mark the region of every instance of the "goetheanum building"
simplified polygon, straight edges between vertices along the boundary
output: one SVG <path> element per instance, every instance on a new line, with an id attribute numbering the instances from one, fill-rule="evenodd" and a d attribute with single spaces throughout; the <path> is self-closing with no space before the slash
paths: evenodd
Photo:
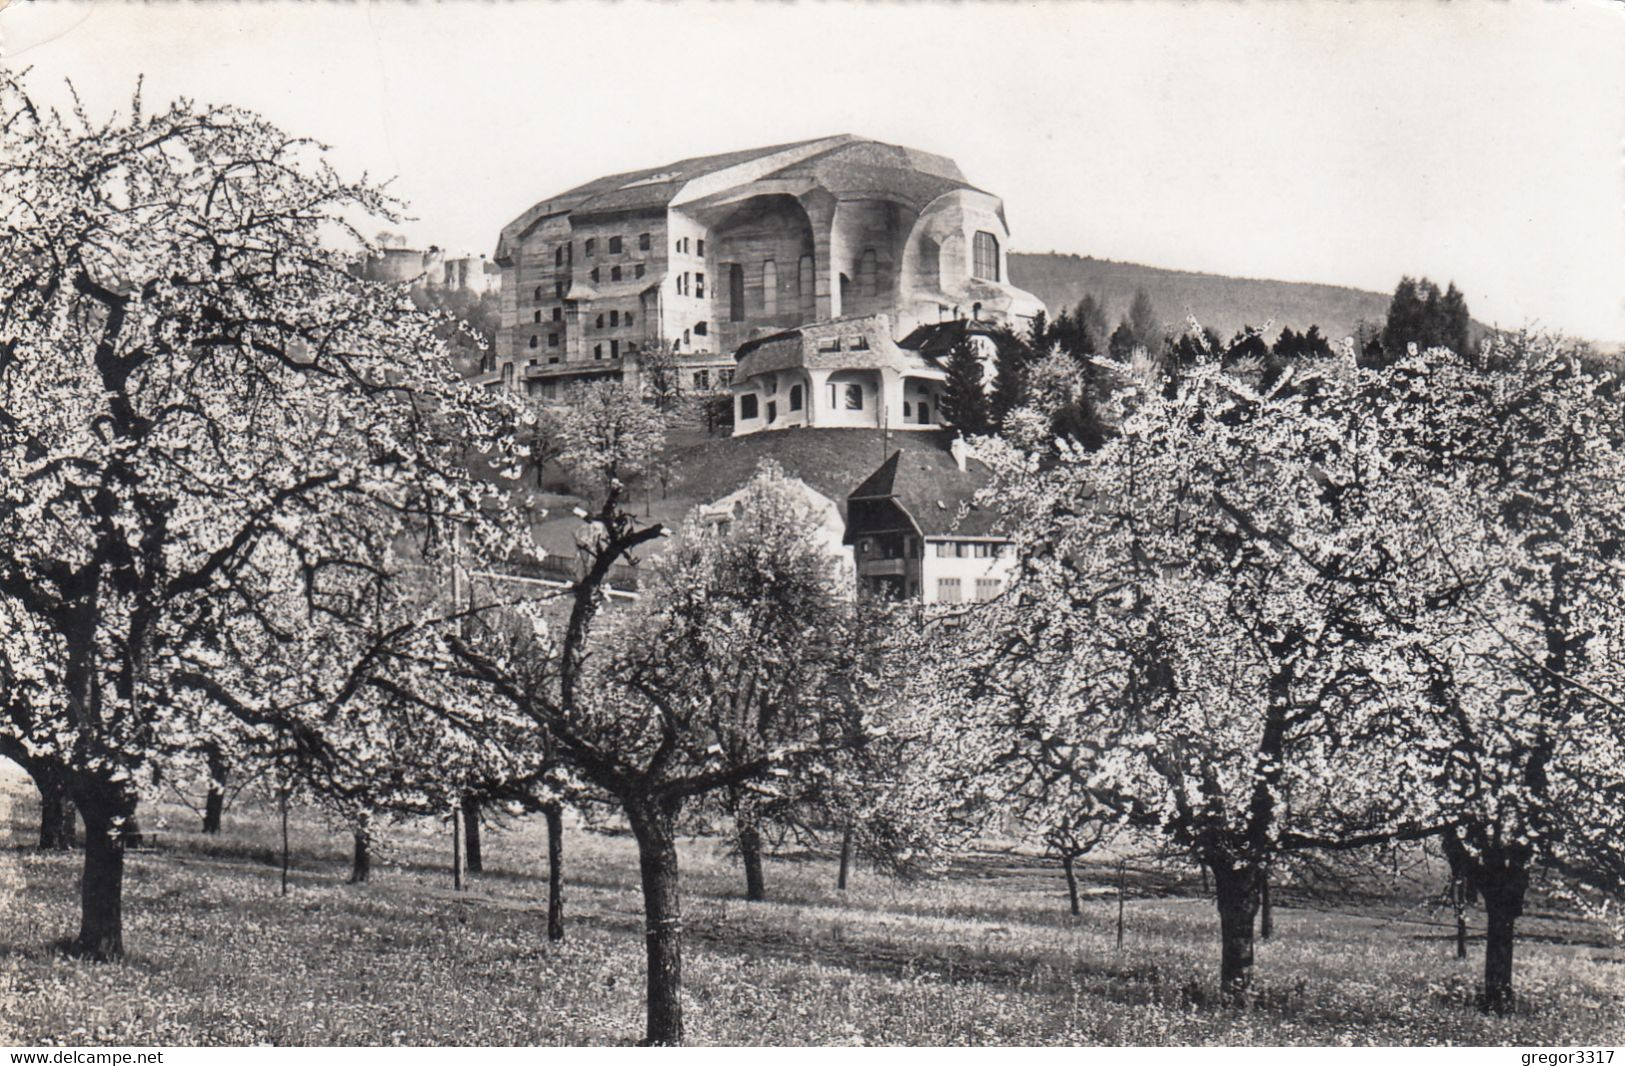
<path id="1" fill-rule="evenodd" d="M 803 142 L 704 157 L 601 178 L 534 205 L 503 229 L 495 260 L 502 270 L 502 322 L 492 383 L 504 381 L 545 396 L 567 380 L 628 374 L 652 344 L 672 347 L 694 386 L 713 387 L 733 377 L 735 352 L 754 339 L 825 322 L 843 335 L 891 343 L 922 324 L 963 319 L 1005 322 L 1020 330 L 1042 304 L 1007 282 L 1008 231 L 1000 198 L 970 185 L 951 159 L 844 134 Z M 874 355 L 859 355 L 850 370 L 878 371 Z M 859 318 L 872 320 L 869 326 L 840 325 Z M 925 410 L 933 418 L 936 405 L 928 396 Z M 913 375 L 924 387 L 931 375 Z"/>

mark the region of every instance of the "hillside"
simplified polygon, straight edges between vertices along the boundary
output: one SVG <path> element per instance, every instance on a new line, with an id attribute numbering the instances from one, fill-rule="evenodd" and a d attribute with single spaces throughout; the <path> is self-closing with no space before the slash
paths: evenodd
<path id="1" fill-rule="evenodd" d="M 1189 314 L 1227 339 L 1244 325 L 1260 326 L 1273 320 L 1272 335 L 1286 325 L 1300 331 L 1319 324 L 1322 334 L 1335 340 L 1355 334 L 1361 320 L 1379 324 L 1385 318 L 1390 295 L 1341 286 L 1230 277 L 1055 253 L 1009 254 L 1011 282 L 1037 295 L 1055 315 L 1063 308 L 1074 308 L 1085 293 L 1092 293 L 1105 304 L 1108 320 L 1114 326 L 1127 312 L 1136 289 L 1144 287 L 1161 321 L 1179 329 Z"/>
<path id="2" fill-rule="evenodd" d="M 763 459 L 776 461 L 786 474 L 799 478 L 836 503 L 844 515 L 847 496 L 895 450 L 946 450 L 950 434 L 936 431 L 893 432 L 884 436 L 874 429 L 847 428 L 808 430 L 795 428 L 736 437 L 691 439 L 675 435 L 658 467 L 667 473 L 663 485 L 657 473 L 631 480 L 626 497 L 639 517 L 678 527 L 693 506 L 714 501 L 746 485 Z M 581 522 L 571 514 L 570 504 L 589 502 L 561 496 L 551 500 L 547 517 L 532 528 L 536 539 L 550 554 L 569 555 L 574 553 L 574 536 Z M 664 542 L 656 542 L 642 554 L 657 554 Z"/>

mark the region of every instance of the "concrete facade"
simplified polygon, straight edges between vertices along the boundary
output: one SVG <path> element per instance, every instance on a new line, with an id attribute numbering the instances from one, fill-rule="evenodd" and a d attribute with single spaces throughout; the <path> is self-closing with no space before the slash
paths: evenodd
<path id="1" fill-rule="evenodd" d="M 753 339 L 813 323 L 883 315 L 898 337 L 923 323 L 975 317 L 1021 328 L 1043 305 L 1007 282 L 1008 231 L 999 198 L 970 186 L 951 159 L 843 135 L 708 157 L 602 178 L 534 205 L 503 229 L 495 258 L 502 276 L 502 321 L 490 383 L 626 377 L 650 345 L 670 345 L 692 372 L 716 382 L 733 370 L 733 353 Z"/>
<path id="2" fill-rule="evenodd" d="M 878 314 L 811 324 L 748 342 L 739 351 L 733 385 L 735 435 L 802 426 L 813 428 L 868 428 L 903 431 L 941 429 L 940 401 L 945 375 L 941 366 L 893 342 L 891 321 L 888 315 Z"/>

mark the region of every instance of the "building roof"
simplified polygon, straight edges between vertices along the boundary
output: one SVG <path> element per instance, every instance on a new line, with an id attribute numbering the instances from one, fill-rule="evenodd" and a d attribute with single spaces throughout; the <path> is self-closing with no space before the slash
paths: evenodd
<path id="1" fill-rule="evenodd" d="M 924 537 L 954 536 L 981 537 L 998 536 L 999 513 L 976 505 L 975 496 L 989 482 L 989 470 L 977 460 L 967 460 L 967 470 L 960 470 L 951 452 L 938 450 L 895 451 L 848 496 L 848 507 L 859 501 L 891 501 L 905 512 Z"/>
<path id="2" fill-rule="evenodd" d="M 534 204 L 505 226 L 500 237 L 496 258 L 505 259 L 509 243 L 542 219 L 564 213 L 605 213 L 664 209 L 693 179 L 793 149 L 827 143 L 831 147 L 856 139 L 850 134 L 688 158 L 657 166 L 600 177 Z"/>
<path id="3" fill-rule="evenodd" d="M 910 202 L 917 210 L 946 193 L 961 189 L 981 192 L 967 182 L 956 164 L 950 159 L 906 147 L 865 140 L 856 140 L 835 146 L 826 151 L 778 170 L 767 177 L 775 179 L 794 178 L 809 179 L 838 198 L 860 198 L 879 195 L 898 196 Z"/>
<path id="4" fill-rule="evenodd" d="M 897 343 L 897 347 L 914 351 L 936 365 L 944 365 L 952 348 L 969 336 L 985 336 L 996 345 L 1001 355 L 1012 345 L 1013 334 L 991 322 L 963 319 L 925 324 L 917 327 Z"/>

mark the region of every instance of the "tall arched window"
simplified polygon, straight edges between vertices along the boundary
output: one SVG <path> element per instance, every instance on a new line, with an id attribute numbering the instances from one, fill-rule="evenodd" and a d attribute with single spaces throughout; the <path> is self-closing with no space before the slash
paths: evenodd
<path id="1" fill-rule="evenodd" d="M 770 317 L 777 315 L 777 284 L 776 265 L 774 260 L 768 260 L 763 263 L 762 270 L 763 312 L 765 316 Z"/>
<path id="2" fill-rule="evenodd" d="M 867 298 L 872 298 L 878 295 L 878 263 L 876 251 L 872 248 L 864 250 L 860 258 L 858 270 L 859 291 L 861 295 Z"/>
<path id="3" fill-rule="evenodd" d="M 798 292 L 800 311 L 804 316 L 810 317 L 815 306 L 815 289 L 814 260 L 812 255 L 802 255 L 798 264 Z"/>
<path id="4" fill-rule="evenodd" d="M 934 290 L 941 288 L 940 271 L 940 247 L 935 240 L 927 236 L 921 236 L 918 252 L 918 280 L 920 284 L 927 286 Z"/>
<path id="5" fill-rule="evenodd" d="M 745 321 L 745 293 L 743 269 L 741 264 L 735 263 L 729 265 L 729 320 L 735 322 Z"/>
<path id="6" fill-rule="evenodd" d="M 1000 281 L 999 266 L 999 252 L 998 241 L 994 235 L 985 231 L 977 231 L 974 236 L 973 255 L 973 276 L 994 281 Z"/>

